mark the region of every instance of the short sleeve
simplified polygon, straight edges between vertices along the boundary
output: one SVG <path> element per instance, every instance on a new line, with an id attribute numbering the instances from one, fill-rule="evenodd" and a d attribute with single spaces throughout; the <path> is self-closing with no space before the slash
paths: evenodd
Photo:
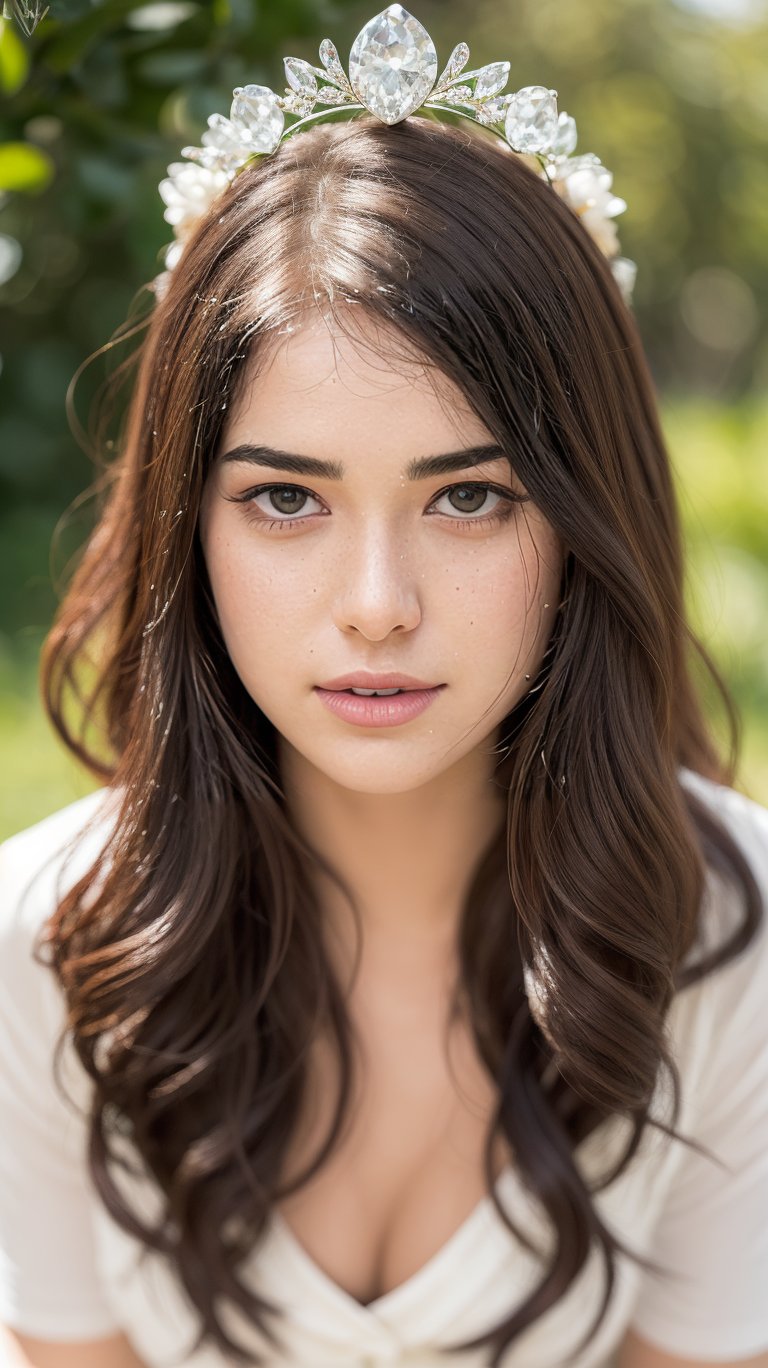
<path id="1" fill-rule="evenodd" d="M 749 859 L 764 900 L 764 920 L 755 940 L 724 968 L 707 977 L 702 998 L 708 1034 L 707 1060 L 695 1105 L 696 1125 L 679 1128 L 713 1151 L 726 1167 L 722 1168 L 687 1147 L 647 1251 L 649 1256 L 682 1276 L 669 1280 L 644 1271 L 630 1324 L 641 1336 L 670 1353 L 711 1362 L 751 1356 L 768 1349 L 768 809 L 734 790 L 713 784 L 717 809 Z"/>
<path id="2" fill-rule="evenodd" d="M 48 874 L 27 892 L 31 878 L 60 833 L 94 808 L 94 794 L 0 844 L 0 1321 L 12 1329 L 41 1338 L 68 1340 L 99 1338 L 120 1329 L 102 1294 L 93 1244 L 85 1156 L 86 1120 L 62 1098 L 53 1076 L 53 1049 L 64 1022 L 64 1003 L 50 969 L 32 959 L 34 933 L 53 908 L 53 873 Z M 72 1094 L 65 1065 L 65 1092 Z M 83 1081 L 89 1081 L 76 1060 Z"/>

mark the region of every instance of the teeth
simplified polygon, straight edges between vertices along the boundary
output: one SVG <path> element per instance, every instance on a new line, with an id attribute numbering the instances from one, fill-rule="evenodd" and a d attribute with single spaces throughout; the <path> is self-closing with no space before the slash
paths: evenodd
<path id="1" fill-rule="evenodd" d="M 389 696 L 405 691 L 398 688 L 382 690 L 370 690 L 359 688 L 352 688 L 351 690 L 354 694 L 362 696 Z"/>

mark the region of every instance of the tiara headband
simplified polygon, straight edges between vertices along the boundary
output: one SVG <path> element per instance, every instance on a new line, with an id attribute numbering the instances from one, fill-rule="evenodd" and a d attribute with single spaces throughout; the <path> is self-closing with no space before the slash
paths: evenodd
<path id="1" fill-rule="evenodd" d="M 536 84 L 502 96 L 511 65 L 504 60 L 465 72 L 470 50 L 464 41 L 456 46 L 439 78 L 436 47 L 425 27 L 400 4 L 391 4 L 364 25 L 352 45 L 346 74 L 331 39 L 323 39 L 319 49 L 322 69 L 294 56 L 283 58 L 288 87 L 282 96 L 265 86 L 251 84 L 234 89 L 229 119 L 218 112 L 210 115 L 200 145 L 181 149 L 188 161 L 169 164 L 167 177 L 158 184 L 166 219 L 174 228 L 175 240 L 164 249 L 164 271 L 152 282 L 157 297 L 162 297 L 196 223 L 205 215 L 218 195 L 251 160 L 274 152 L 282 141 L 303 127 L 342 108 L 366 110 L 384 123 L 393 126 L 421 108 L 451 111 L 490 128 L 505 149 L 522 155 L 570 206 L 606 257 L 626 303 L 630 305 L 637 267 L 620 253 L 614 217 L 626 209 L 626 202 L 611 192 L 612 174 L 592 152 L 573 157 L 578 135 L 573 117 L 557 110 L 556 91 Z M 299 117 L 286 128 L 285 113 Z"/>

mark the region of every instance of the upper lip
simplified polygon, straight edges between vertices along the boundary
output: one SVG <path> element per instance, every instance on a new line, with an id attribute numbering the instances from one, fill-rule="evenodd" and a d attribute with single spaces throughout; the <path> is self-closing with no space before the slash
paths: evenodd
<path id="1" fill-rule="evenodd" d="M 349 688 L 380 689 L 400 688 L 407 689 L 425 689 L 439 687 L 403 673 L 385 673 L 375 674 L 364 671 L 356 671 L 324 682 L 317 687 L 332 690 L 341 690 Z"/>

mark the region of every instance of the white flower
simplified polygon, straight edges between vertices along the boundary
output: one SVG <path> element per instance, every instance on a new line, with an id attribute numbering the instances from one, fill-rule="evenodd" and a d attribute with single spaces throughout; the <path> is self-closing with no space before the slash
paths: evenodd
<path id="1" fill-rule="evenodd" d="M 626 201 L 614 195 L 611 190 L 613 175 L 592 153 L 584 156 L 559 160 L 553 181 L 554 188 L 579 216 L 587 230 L 607 257 L 614 257 L 619 249 L 619 240 L 613 218 L 627 208 Z"/>
<path id="2" fill-rule="evenodd" d="M 173 270 L 177 264 L 183 252 L 183 242 L 179 240 L 175 240 L 166 248 L 164 256 L 164 265 L 167 270 Z"/>
<path id="3" fill-rule="evenodd" d="M 616 257 L 611 260 L 610 265 L 613 275 L 618 284 L 625 302 L 630 305 L 632 301 L 632 296 L 637 273 L 637 265 L 633 260 L 623 257 Z"/>
<path id="4" fill-rule="evenodd" d="M 547 1029 L 547 1011 L 548 999 L 552 993 L 553 983 L 551 972 L 551 957 L 543 945 L 537 944 L 534 949 L 534 960 L 532 965 L 523 964 L 524 987 L 532 1016 L 549 1042 L 554 1045 L 552 1038 Z"/>
<path id="5" fill-rule="evenodd" d="M 150 287 L 153 291 L 157 300 L 162 300 L 165 296 L 168 290 L 172 276 L 170 270 L 166 270 L 159 273 L 150 284 Z"/>
<path id="6" fill-rule="evenodd" d="M 157 298 L 163 299 L 168 290 L 172 272 L 181 258 L 185 243 L 220 192 L 230 183 L 231 176 L 219 167 L 207 167 L 192 161 L 171 163 L 168 167 L 169 177 L 159 182 L 159 192 L 167 206 L 163 216 L 174 228 L 174 240 L 164 248 L 164 271 L 155 277 L 152 287 Z"/>
<path id="7" fill-rule="evenodd" d="M 174 228 L 176 236 L 182 239 L 186 237 L 200 218 L 206 213 L 215 199 L 229 183 L 231 178 L 224 170 L 214 167 L 206 167 L 194 162 L 173 162 L 168 167 L 168 177 L 159 183 L 159 192 L 167 207 L 164 212 L 164 217 Z"/>

